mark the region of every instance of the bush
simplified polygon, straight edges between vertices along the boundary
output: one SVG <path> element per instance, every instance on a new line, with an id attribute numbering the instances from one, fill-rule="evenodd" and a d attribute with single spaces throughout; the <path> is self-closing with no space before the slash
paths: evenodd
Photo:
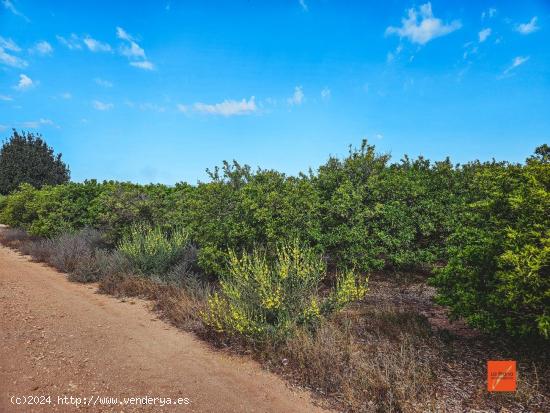
<path id="1" fill-rule="evenodd" d="M 208 311 L 202 314 L 203 321 L 215 331 L 260 342 L 278 342 L 291 335 L 297 326 L 314 327 L 320 320 L 322 316 L 341 308 L 350 301 L 363 298 L 366 293 L 366 280 L 358 282 L 351 271 L 340 279 L 336 288 L 324 299 L 320 293 L 321 282 L 326 276 L 325 263 L 311 248 L 302 247 L 296 241 L 277 248 L 275 260 L 272 265 L 264 251 L 256 249 L 250 254 L 244 254 L 240 257 L 232 250 L 229 254 L 229 273 L 221 278 L 221 291 L 210 296 L 208 302 Z"/>
<path id="2" fill-rule="evenodd" d="M 177 228 L 169 232 L 164 231 L 159 227 L 152 227 L 142 224 L 138 224 L 131 227 L 127 234 L 123 236 L 122 240 L 117 248 L 130 262 L 134 269 L 143 275 L 155 275 L 162 276 L 166 274 L 168 270 L 180 260 L 189 246 L 189 240 L 188 233 L 182 228 Z"/>
<path id="3" fill-rule="evenodd" d="M 36 236 L 40 236 L 52 238 L 64 232 L 72 232 L 87 228 L 96 227 L 96 222 L 90 210 L 91 203 L 101 192 L 102 186 L 93 180 L 82 183 L 69 183 L 65 185 L 51 186 L 47 186 L 38 191 L 32 201 L 32 209 L 36 212 L 36 217 L 28 227 L 29 233 Z"/>
<path id="4" fill-rule="evenodd" d="M 107 276 L 116 276 L 131 272 L 129 261 L 121 254 L 117 251 L 108 251 L 103 249 L 95 248 L 91 254 L 87 254 L 78 261 L 73 271 L 69 275 L 70 280 L 84 283 L 89 282 L 96 282 L 101 280 Z"/>
<path id="5" fill-rule="evenodd" d="M 48 262 L 57 269 L 62 272 L 69 273 L 73 272 L 78 266 L 80 261 L 89 261 L 93 255 L 94 250 L 101 241 L 101 234 L 95 230 L 85 229 L 75 233 L 65 233 L 52 240 L 52 250 Z"/>
<path id="6" fill-rule="evenodd" d="M 139 185 L 130 183 L 104 182 L 99 194 L 90 204 L 90 214 L 94 219 L 95 227 L 106 233 L 106 240 L 113 246 L 117 245 L 131 226 L 137 224 L 141 224 L 153 226 L 162 223 L 165 210 L 164 203 L 166 195 L 171 191 L 166 185 Z"/>
<path id="7" fill-rule="evenodd" d="M 0 228 L 0 244 L 10 247 L 14 247 L 21 246 L 21 244 L 29 240 L 29 236 L 24 230 L 16 228 Z"/>
<path id="8" fill-rule="evenodd" d="M 184 251 L 180 259 L 161 279 L 162 282 L 183 288 L 192 296 L 197 299 L 206 300 L 210 291 L 210 284 L 208 280 L 198 267 L 197 256 L 197 248 L 190 244 Z"/>
<path id="9" fill-rule="evenodd" d="M 18 190 L 7 196 L 3 203 L 3 208 L 0 213 L 0 222 L 15 228 L 28 229 L 33 222 L 37 219 L 37 215 L 35 207 L 33 203 L 37 190 L 29 184 L 21 184 L 18 189 Z"/>
<path id="10" fill-rule="evenodd" d="M 506 332 L 512 335 L 527 335 L 536 334 L 550 338 L 550 163 L 548 159 L 534 157 L 528 160 L 526 166 L 493 163 L 477 166 L 473 177 L 474 195 L 460 217 L 461 224 L 449 239 L 448 248 L 449 262 L 432 281 L 439 289 L 439 302 L 450 307 L 455 316 L 465 318 L 471 325 L 495 332 Z"/>
<path id="11" fill-rule="evenodd" d="M 41 262 L 49 262 L 52 254 L 53 254 L 55 246 L 54 241 L 47 239 L 41 239 L 37 240 L 30 240 L 22 244 L 19 249 L 23 254 L 31 256 L 34 261 Z"/>

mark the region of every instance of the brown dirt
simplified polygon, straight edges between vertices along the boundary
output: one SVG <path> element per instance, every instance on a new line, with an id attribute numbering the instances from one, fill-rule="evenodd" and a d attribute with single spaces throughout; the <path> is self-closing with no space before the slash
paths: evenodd
<path id="1" fill-rule="evenodd" d="M 31 262 L 27 258 L 8 248 L 0 247 L 0 412 L 69 412 L 80 410 L 95 412 L 187 411 L 194 412 L 322 412 L 321 408 L 314 405 L 308 393 L 288 387 L 282 379 L 261 369 L 257 363 L 242 357 L 235 357 L 213 350 L 189 333 L 183 332 L 159 320 L 149 309 L 150 303 L 138 300 L 122 301 L 96 293 L 96 286 L 71 283 L 60 273 L 43 265 Z M 147 397 L 188 398 L 191 404 L 178 406 L 140 405 L 101 405 L 96 397 L 114 397 L 121 401 L 123 397 Z M 35 405 L 13 405 L 9 399 L 13 396 L 51 396 L 51 404 Z M 58 404 L 58 396 L 81 397 L 80 407 Z M 84 397 L 88 403 L 96 402 L 95 406 L 84 405 Z"/>

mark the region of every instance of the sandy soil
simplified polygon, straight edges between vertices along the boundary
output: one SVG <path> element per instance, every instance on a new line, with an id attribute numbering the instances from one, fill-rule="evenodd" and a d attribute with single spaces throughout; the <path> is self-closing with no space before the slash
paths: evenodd
<path id="1" fill-rule="evenodd" d="M 70 283 L 63 275 L 48 267 L 35 263 L 7 248 L 0 247 L 0 412 L 70 412 L 74 411 L 109 412 L 165 411 L 192 412 L 321 412 L 307 393 L 289 388 L 280 378 L 263 370 L 253 361 L 216 352 L 190 334 L 178 330 L 157 319 L 148 308 L 148 303 L 137 300 L 122 302 L 114 298 L 97 294 L 95 286 Z M 154 398 L 187 399 L 190 403 L 160 407 L 161 400 L 145 399 L 149 405 L 124 405 L 124 397 L 148 397 Z M 26 397 L 46 404 L 12 404 L 12 396 Z M 107 397 L 119 399 L 115 404 L 104 404 Z M 80 397 L 80 406 L 69 405 L 71 395 L 75 404 Z M 61 405 L 59 398 L 65 396 L 67 401 Z"/>

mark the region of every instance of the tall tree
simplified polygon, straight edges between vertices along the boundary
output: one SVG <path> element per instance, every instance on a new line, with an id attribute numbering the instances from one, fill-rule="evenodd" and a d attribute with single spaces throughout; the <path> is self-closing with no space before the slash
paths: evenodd
<path id="1" fill-rule="evenodd" d="M 22 183 L 28 183 L 38 188 L 44 185 L 54 185 L 64 183 L 68 181 L 70 177 L 70 172 L 68 167 L 61 159 L 61 154 L 54 154 L 54 150 L 48 146 L 40 134 L 27 133 L 23 132 L 19 133 L 14 128 L 12 136 L 8 140 L 3 142 L 2 148 L 0 150 L 0 194 L 7 194 L 14 190 Z"/>

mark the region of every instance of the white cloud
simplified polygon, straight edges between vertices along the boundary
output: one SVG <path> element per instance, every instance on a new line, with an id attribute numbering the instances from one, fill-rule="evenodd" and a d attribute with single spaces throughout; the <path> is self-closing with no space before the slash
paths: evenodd
<path id="1" fill-rule="evenodd" d="M 144 49 L 140 47 L 135 40 L 133 36 L 132 36 L 121 27 L 116 27 L 116 34 L 119 39 L 127 41 L 131 45 L 121 47 L 121 53 L 125 56 L 132 58 L 137 58 L 146 59 L 145 53 Z"/>
<path id="2" fill-rule="evenodd" d="M 55 124 L 52 120 L 43 118 L 38 119 L 40 120 L 23 122 L 22 125 L 25 128 L 33 129 L 37 129 L 41 126 L 47 125 L 50 126 L 55 126 Z"/>
<path id="3" fill-rule="evenodd" d="M 2 0 L 2 3 L 5 9 L 9 10 L 11 12 L 15 15 L 24 19 L 25 21 L 30 22 L 30 20 L 22 13 L 18 11 L 10 0 Z"/>
<path id="4" fill-rule="evenodd" d="M 45 56 L 46 55 L 51 55 L 53 51 L 53 46 L 52 48 L 51 44 L 46 41 L 41 41 L 37 43 L 36 43 L 34 47 L 32 47 L 29 51 L 32 53 L 34 53 Z"/>
<path id="5" fill-rule="evenodd" d="M 6 95 L 0 95 L 0 100 L 3 101 L 11 101 L 14 99 L 10 96 Z"/>
<path id="6" fill-rule="evenodd" d="M 0 36 L 0 48 L 1 48 L 15 52 L 17 52 L 21 51 L 21 49 L 11 38 L 7 39 Z"/>
<path id="7" fill-rule="evenodd" d="M 120 48 L 120 53 L 125 56 L 130 60 L 130 65 L 136 67 L 146 70 L 154 70 L 154 64 L 148 60 L 144 49 L 137 43 L 136 39 L 121 27 L 116 27 L 116 34 L 118 38 L 128 43 L 123 45 Z"/>
<path id="8" fill-rule="evenodd" d="M 65 92 L 60 95 L 60 97 L 63 99 L 68 100 L 72 98 L 72 94 L 69 92 Z"/>
<path id="9" fill-rule="evenodd" d="M 163 106 L 158 105 L 154 103 L 144 102 L 146 103 L 140 103 L 138 106 L 139 109 L 143 111 L 147 111 L 162 112 L 160 113 L 165 112 L 166 108 Z"/>
<path id="10" fill-rule="evenodd" d="M 27 66 L 27 62 L 24 60 L 18 57 L 8 53 L 2 48 L 0 46 L 0 63 L 10 66 L 18 68 L 23 68 Z"/>
<path id="11" fill-rule="evenodd" d="M 91 52 L 112 52 L 112 47 L 108 43 L 97 40 L 88 35 L 82 38 L 75 34 L 76 33 L 71 33 L 70 37 L 66 38 L 60 35 L 56 35 L 57 40 L 66 47 L 71 50 L 78 50 L 82 49 L 84 44 Z"/>
<path id="12" fill-rule="evenodd" d="M 307 12 L 309 10 L 308 6 L 305 1 L 306 0 L 299 0 L 299 3 L 303 10 Z"/>
<path id="13" fill-rule="evenodd" d="M 141 69 L 148 70 L 154 70 L 154 65 L 150 61 L 146 60 L 142 61 L 134 61 L 130 62 L 130 65 Z"/>
<path id="14" fill-rule="evenodd" d="M 124 29 L 120 27 L 116 27 L 116 34 L 119 39 L 130 41 L 134 40 L 132 36 L 127 33 Z"/>
<path id="15" fill-rule="evenodd" d="M 224 100 L 223 102 L 214 104 L 207 104 L 200 102 L 195 103 L 193 106 L 194 111 L 201 113 L 208 114 L 225 116 L 226 117 L 238 115 L 246 115 L 257 111 L 257 107 L 255 101 L 255 97 L 253 96 L 248 100 L 243 98 L 241 101 L 231 100 Z M 178 110 L 186 113 L 187 109 L 184 105 L 178 105 Z"/>
<path id="16" fill-rule="evenodd" d="M 321 98 L 326 101 L 327 99 L 328 101 L 331 97 L 331 91 L 328 87 L 324 87 L 321 91 Z"/>
<path id="17" fill-rule="evenodd" d="M 532 33 L 536 31 L 540 28 L 537 24 L 538 17 L 534 16 L 528 23 L 520 24 L 516 26 L 515 30 L 524 35 Z"/>
<path id="18" fill-rule="evenodd" d="M 482 43 L 490 36 L 492 31 L 491 28 L 485 28 L 478 33 L 479 41 L 481 43 Z"/>
<path id="19" fill-rule="evenodd" d="M 251 98 L 247 100 L 243 98 L 241 101 L 231 100 L 224 100 L 223 102 L 214 104 L 208 104 L 200 102 L 195 103 L 191 106 L 180 104 L 176 105 L 178 112 L 187 113 L 193 111 L 204 114 L 219 115 L 227 117 L 231 116 L 252 114 L 258 110 L 254 95 Z"/>
<path id="20" fill-rule="evenodd" d="M 97 84 L 103 87 L 110 88 L 113 86 L 113 83 L 107 80 L 99 78 L 95 78 L 94 80 L 96 84 Z"/>
<path id="21" fill-rule="evenodd" d="M 30 88 L 35 84 L 31 78 L 24 74 L 20 74 L 19 82 L 18 83 L 14 88 L 18 90 L 26 90 Z"/>
<path id="22" fill-rule="evenodd" d="M 136 42 L 132 41 L 130 41 L 130 46 L 123 46 L 121 47 L 121 51 L 122 55 L 123 55 L 130 58 L 139 58 L 144 59 L 146 58 L 144 49 L 139 46 Z"/>
<path id="23" fill-rule="evenodd" d="M 418 9 L 412 8 L 408 10 L 407 17 L 403 18 L 401 27 L 395 27 L 391 26 L 386 29 L 386 35 L 396 34 L 401 38 L 407 38 L 413 43 L 423 45 L 434 39 L 448 34 L 460 28 L 462 23 L 457 19 L 448 24 L 443 23 L 441 19 L 434 17 L 432 12 L 431 3 L 422 4 Z"/>
<path id="24" fill-rule="evenodd" d="M 95 99 L 92 103 L 92 106 L 97 110 L 102 111 L 106 111 L 111 109 L 115 106 L 111 103 L 106 103 L 96 100 Z"/>
<path id="25" fill-rule="evenodd" d="M 527 62 L 530 58 L 529 56 L 523 57 L 525 56 L 518 56 L 516 57 L 515 57 L 511 65 L 505 69 L 502 75 L 504 76 L 510 73 L 511 71 Z"/>
<path id="26" fill-rule="evenodd" d="M 66 38 L 62 36 L 58 35 L 56 35 L 57 40 L 62 44 L 71 50 L 80 49 L 82 48 L 81 42 L 79 38 L 76 34 L 72 33 L 69 38 Z"/>
<path id="27" fill-rule="evenodd" d="M 83 40 L 84 44 L 87 46 L 90 51 L 95 52 L 111 52 L 112 50 L 110 45 L 97 40 L 92 38 L 88 36 L 86 36 Z"/>
<path id="28" fill-rule="evenodd" d="M 494 17 L 496 15 L 497 9 L 495 8 L 490 8 L 486 11 L 483 11 L 481 15 L 481 18 L 484 19 L 487 17 L 490 18 Z"/>
<path id="29" fill-rule="evenodd" d="M 305 96 L 302 89 L 302 86 L 296 86 L 293 95 L 289 98 L 287 100 L 288 104 L 291 105 L 300 105 L 303 101 Z"/>
<path id="30" fill-rule="evenodd" d="M 8 52 L 20 52 L 21 48 L 11 39 L 0 37 L 0 63 L 6 65 L 13 67 L 22 68 L 27 66 L 27 62 L 24 60 Z"/>

